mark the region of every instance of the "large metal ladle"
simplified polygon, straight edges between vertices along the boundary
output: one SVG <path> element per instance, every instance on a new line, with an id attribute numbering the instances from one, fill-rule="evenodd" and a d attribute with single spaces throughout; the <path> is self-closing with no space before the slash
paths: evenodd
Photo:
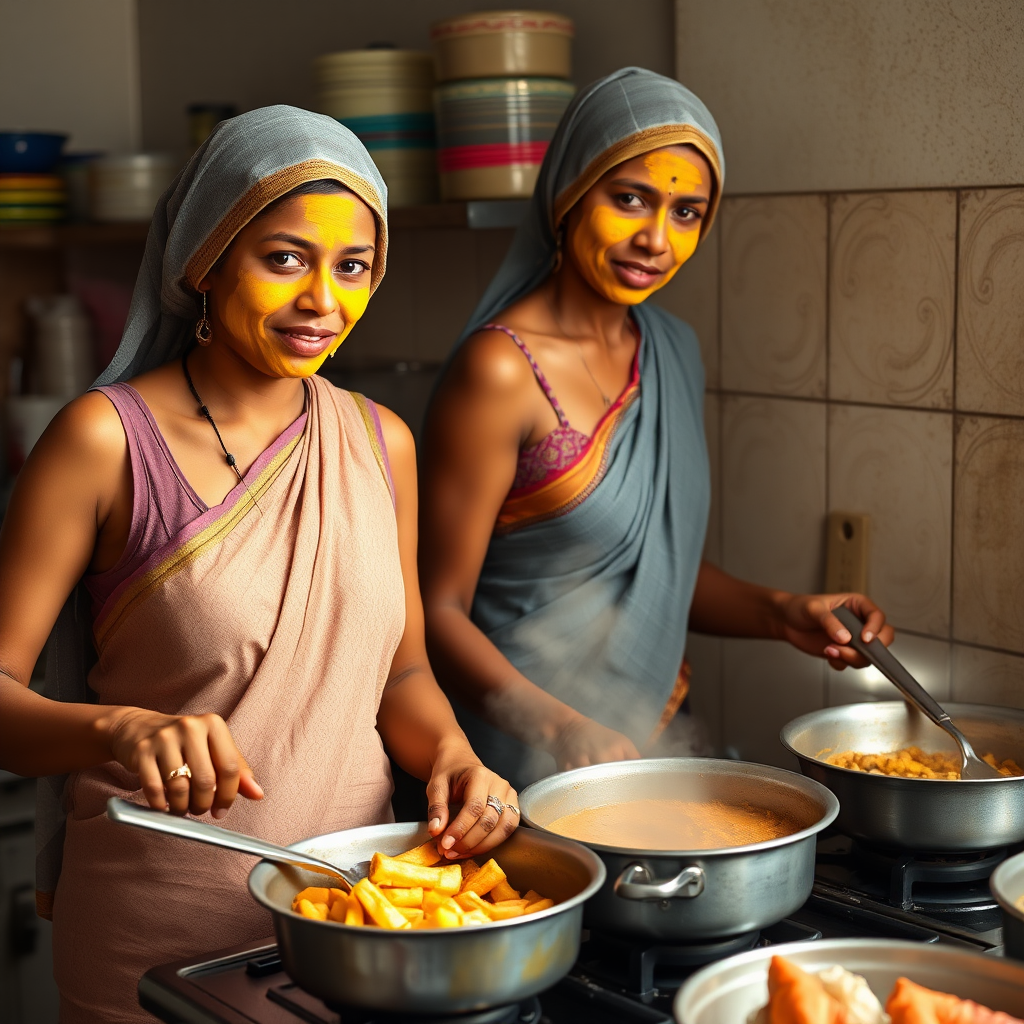
<path id="1" fill-rule="evenodd" d="M 276 862 L 326 874 L 342 882 L 348 892 L 367 872 L 370 862 L 363 862 L 354 868 L 342 868 L 307 854 L 190 818 L 182 817 L 114 797 L 107 802 L 107 815 L 113 821 L 217 846 Z"/>
<path id="2" fill-rule="evenodd" d="M 987 780 L 1005 778 L 999 771 L 977 756 L 969 740 L 955 725 L 945 711 L 877 637 L 865 644 L 861 636 L 864 624 L 853 611 L 844 605 L 833 609 L 833 613 L 851 634 L 850 646 L 864 657 L 890 681 L 895 685 L 909 702 L 953 738 L 959 748 L 963 762 L 960 770 L 961 778 L 967 780 Z"/>

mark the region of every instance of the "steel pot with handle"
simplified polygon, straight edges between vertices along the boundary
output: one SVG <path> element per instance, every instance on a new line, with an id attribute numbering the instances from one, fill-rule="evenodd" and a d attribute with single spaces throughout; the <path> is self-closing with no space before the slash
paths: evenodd
<path id="1" fill-rule="evenodd" d="M 838 797 L 841 807 L 836 826 L 848 836 L 878 845 L 931 853 L 979 851 L 1024 841 L 1024 778 L 949 780 L 894 777 L 837 767 L 823 760 L 831 754 L 852 751 L 864 753 L 893 752 L 910 746 L 960 757 L 955 743 L 945 732 L 903 701 L 850 704 L 812 712 L 789 723 L 781 732 L 782 743 L 798 758 L 803 774 L 827 787 Z M 981 705 L 949 703 L 944 707 L 980 754 L 993 753 L 999 759 L 1011 758 L 1024 766 L 1024 710 Z"/>
<path id="2" fill-rule="evenodd" d="M 556 900 L 556 906 L 526 917 L 463 928 L 394 931 L 308 919 L 291 911 L 293 895 L 307 885 L 324 885 L 323 874 L 261 861 L 249 875 L 249 892 L 271 913 L 282 961 L 288 974 L 302 988 L 329 1003 L 391 1012 L 441 1015 L 481 1010 L 513 1003 L 547 989 L 567 973 L 578 955 L 583 904 L 605 881 L 604 866 L 592 852 L 572 841 L 519 829 L 493 852 L 514 887 L 533 889 Z M 359 828 L 304 840 L 290 847 L 338 865 L 360 864 L 379 851 L 394 856 L 430 838 L 424 824 L 397 823 Z"/>
<path id="3" fill-rule="evenodd" d="M 519 797 L 525 823 L 550 834 L 550 824 L 566 814 L 609 804 L 660 798 L 763 808 L 794 822 L 798 830 L 781 838 L 747 845 L 705 850 L 650 850 L 586 842 L 601 858 L 609 873 L 606 881 L 584 909 L 584 923 L 591 928 L 670 942 L 693 943 L 755 931 L 786 917 L 806 901 L 813 884 L 816 835 L 836 817 L 839 807 L 835 797 L 824 787 L 794 773 L 763 765 L 707 758 L 671 758 L 609 763 L 570 771 L 533 783 Z"/>

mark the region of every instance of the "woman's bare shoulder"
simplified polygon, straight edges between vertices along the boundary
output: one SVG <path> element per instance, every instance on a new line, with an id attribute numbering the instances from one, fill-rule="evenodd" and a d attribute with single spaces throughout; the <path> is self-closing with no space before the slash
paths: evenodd
<path id="1" fill-rule="evenodd" d="M 480 395 L 490 397 L 508 397 L 532 385 L 533 371 L 523 353 L 508 334 L 496 329 L 484 329 L 476 332 L 465 341 L 451 363 L 444 383 L 461 389 L 467 388 Z"/>
<path id="2" fill-rule="evenodd" d="M 98 460 L 102 462 L 122 460 L 126 449 L 126 438 L 120 417 L 111 400 L 99 391 L 90 391 L 68 403 L 52 420 L 36 446 L 44 453 L 66 453 L 78 459 Z"/>

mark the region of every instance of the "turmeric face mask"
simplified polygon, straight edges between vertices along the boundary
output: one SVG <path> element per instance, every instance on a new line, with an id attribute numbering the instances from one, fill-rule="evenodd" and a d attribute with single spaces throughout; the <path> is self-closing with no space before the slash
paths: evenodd
<path id="1" fill-rule="evenodd" d="M 353 193 L 297 196 L 247 225 L 236 238 L 221 269 L 210 274 L 214 335 L 215 340 L 220 336 L 257 369 L 271 377 L 308 377 L 318 370 L 326 358 L 338 348 L 367 308 L 376 234 L 374 215 Z"/>
<path id="2" fill-rule="evenodd" d="M 577 271 L 598 294 L 622 306 L 638 304 L 667 283 L 694 252 L 699 241 L 701 224 L 709 204 L 712 182 L 710 168 L 702 155 L 689 147 L 672 145 L 623 163 L 606 173 L 582 198 L 568 216 L 568 249 Z"/>

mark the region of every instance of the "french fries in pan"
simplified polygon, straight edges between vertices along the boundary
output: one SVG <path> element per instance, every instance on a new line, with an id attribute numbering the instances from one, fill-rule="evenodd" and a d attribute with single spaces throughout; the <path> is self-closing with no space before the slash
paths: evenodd
<path id="1" fill-rule="evenodd" d="M 393 858 L 380 853 L 373 854 L 368 876 L 357 883 L 349 894 L 338 888 L 308 887 L 297 893 L 292 904 L 292 911 L 308 918 L 360 926 L 374 926 L 391 929 L 451 928 L 508 920 L 547 909 L 555 903 L 532 890 L 522 894 L 508 883 L 505 873 L 493 858 L 481 865 L 472 860 L 443 864 L 433 840 Z"/>

